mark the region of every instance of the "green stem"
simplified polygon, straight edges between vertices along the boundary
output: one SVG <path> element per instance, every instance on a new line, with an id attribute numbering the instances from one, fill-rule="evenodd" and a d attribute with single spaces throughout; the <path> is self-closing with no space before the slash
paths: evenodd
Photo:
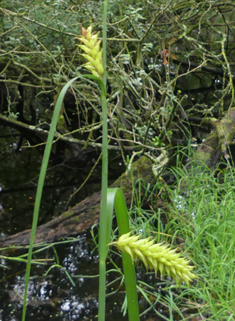
<path id="1" fill-rule="evenodd" d="M 99 304 L 98 321 L 105 321 L 105 309 L 106 287 L 106 262 L 107 244 L 109 241 L 109 234 L 107 226 L 108 219 L 107 216 L 107 199 L 108 177 L 108 140 L 107 136 L 108 132 L 107 119 L 107 105 L 106 92 L 106 93 L 102 93 L 102 107 L 103 129 L 102 152 L 102 180 L 101 203 L 100 223 L 99 238 Z M 107 33 L 107 14 L 108 0 L 104 0 L 103 15 L 103 63 L 104 71 L 103 80 L 104 86 L 106 91 L 106 53 Z"/>
<path id="2" fill-rule="evenodd" d="M 125 279 L 125 286 L 127 298 L 128 311 L 129 321 L 139 321 L 139 310 L 137 290 L 136 285 L 136 281 L 135 268 L 131 257 L 126 253 L 122 251 L 122 257 L 123 267 Z M 130 231 L 129 222 L 129 218 L 126 204 L 124 196 L 120 189 L 109 188 L 108 190 L 109 202 L 114 204 L 115 208 L 116 216 L 118 225 L 119 235 L 120 236 Z M 113 197 L 113 200 L 109 199 Z"/>
<path id="3" fill-rule="evenodd" d="M 30 274 L 31 264 L 32 255 L 38 219 L 41 200 L 44 183 L 48 164 L 54 136 L 56 129 L 57 124 L 60 113 L 61 106 L 63 102 L 64 97 L 68 89 L 72 84 L 76 80 L 81 77 L 79 76 L 69 81 L 63 88 L 60 93 L 55 107 L 48 136 L 43 158 L 41 167 L 39 177 L 35 202 L 34 209 L 32 227 L 27 261 L 25 281 L 25 287 L 23 308 L 22 315 L 22 321 L 25 321 L 27 301 L 27 293 Z M 96 81 L 99 85 L 101 89 L 102 101 L 106 96 L 106 92 L 105 87 L 102 80 L 92 75 L 83 75 L 83 77 L 90 78 Z M 106 120 L 106 129 L 107 127 L 107 118 Z M 106 137 L 107 135 L 107 129 L 106 131 Z"/>
<path id="4" fill-rule="evenodd" d="M 52 145 L 55 131 L 60 113 L 61 106 L 64 95 L 71 84 L 75 80 L 80 77 L 76 77 L 67 83 L 63 88 L 58 98 L 54 111 L 47 141 L 42 162 L 37 189 L 36 197 L 35 201 L 33 217 L 32 228 L 28 253 L 28 256 L 26 269 L 25 284 L 24 299 L 22 315 L 22 321 L 25 321 L 27 301 L 27 293 L 30 274 L 32 254 L 36 232 L 37 225 L 42 194 L 46 173 L 50 155 Z"/>
<path id="5" fill-rule="evenodd" d="M 101 204 L 99 239 L 99 304 L 98 321 L 105 321 L 105 310 L 106 288 L 106 266 L 107 246 L 110 240 L 114 203 L 115 201 L 115 206 L 119 229 L 119 235 L 129 232 L 129 220 L 125 200 L 121 190 L 109 189 L 110 193 L 107 201 L 108 193 L 108 141 L 107 136 L 108 132 L 107 123 L 107 106 L 106 93 L 102 93 L 102 105 L 103 127 L 102 156 L 102 181 Z M 136 285 L 135 269 L 131 258 L 127 254 L 123 252 L 122 255 L 128 305 L 129 321 L 139 321 L 139 314 L 138 299 Z M 106 90 L 106 53 L 107 31 L 107 16 L 108 0 L 105 0 L 103 10 L 103 66 L 105 71 L 103 77 L 103 82 Z"/>
<path id="6" fill-rule="evenodd" d="M 107 53 L 106 55 L 107 39 L 107 14 L 108 4 L 108 0 L 104 0 L 103 13 L 103 28 L 102 39 L 103 57 L 103 65 L 104 69 L 103 82 L 106 89 L 106 80 L 107 76 L 106 65 L 106 59 Z"/>
<path id="7" fill-rule="evenodd" d="M 98 321 L 105 321 L 105 302 L 106 290 L 105 292 L 106 284 L 106 260 L 107 246 L 109 235 L 107 228 L 107 199 L 108 177 L 108 152 L 107 143 L 108 145 L 107 136 L 107 107 L 106 96 L 102 96 L 102 103 L 103 125 L 103 130 L 102 153 L 102 180 L 101 203 L 100 223 L 99 236 L 99 273 L 100 277 L 99 278 L 99 306 Z"/>

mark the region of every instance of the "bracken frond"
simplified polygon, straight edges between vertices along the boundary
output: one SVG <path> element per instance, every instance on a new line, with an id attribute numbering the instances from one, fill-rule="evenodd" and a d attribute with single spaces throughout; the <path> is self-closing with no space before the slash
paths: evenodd
<path id="1" fill-rule="evenodd" d="M 197 277 L 191 272 L 193 267 L 189 265 L 189 261 L 181 257 L 179 253 L 172 249 L 167 245 L 161 243 L 159 244 L 154 244 L 154 240 L 150 239 L 151 238 L 140 239 L 140 235 L 133 235 L 132 237 L 130 233 L 125 233 L 117 240 L 117 242 L 110 243 L 116 245 L 118 249 L 125 252 L 129 254 L 134 261 L 140 259 L 144 264 L 147 269 L 153 269 L 156 273 L 160 270 L 161 277 L 166 274 L 171 277 L 175 280 L 177 284 L 181 284 L 183 280 L 188 286 L 190 281 Z"/>
<path id="2" fill-rule="evenodd" d="M 98 40 L 98 33 L 94 34 L 92 34 L 92 26 L 91 26 L 86 29 L 82 27 L 82 36 L 77 38 L 79 40 L 84 44 L 78 46 L 85 52 L 81 55 L 88 61 L 84 66 L 86 69 L 92 72 L 92 74 L 100 78 L 101 78 L 104 73 L 104 70 L 102 60 L 102 49 L 100 49 L 101 41 L 102 40 Z"/>

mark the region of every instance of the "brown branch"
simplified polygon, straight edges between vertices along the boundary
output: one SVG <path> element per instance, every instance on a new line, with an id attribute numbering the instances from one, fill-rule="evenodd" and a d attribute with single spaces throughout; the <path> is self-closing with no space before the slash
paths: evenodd
<path id="1" fill-rule="evenodd" d="M 20 130 L 21 129 L 27 130 L 33 132 L 37 134 L 44 135 L 48 136 L 49 132 L 46 130 L 37 127 L 32 125 L 29 125 L 9 117 L 0 114 L 0 123 L 4 124 L 4 125 L 13 127 L 14 128 Z M 61 140 L 67 142 L 79 144 L 84 146 L 85 145 L 91 146 L 95 148 L 102 148 L 102 144 L 101 143 L 87 142 L 83 140 L 79 140 L 74 138 L 68 137 L 67 136 L 72 134 L 70 132 L 62 135 L 60 133 L 56 132 L 54 135 L 55 139 L 56 138 L 54 142 Z M 140 146 L 123 146 L 123 149 L 126 150 L 133 151 L 140 150 L 144 147 L 139 142 L 135 142 Z M 120 150 L 120 146 L 116 146 L 110 145 L 108 147 L 109 150 Z M 44 143 L 40 144 L 30 147 L 36 147 L 40 145 L 44 145 L 47 143 L 43 142 Z M 151 149 L 155 149 L 154 147 L 148 146 L 144 146 L 147 148 Z"/>

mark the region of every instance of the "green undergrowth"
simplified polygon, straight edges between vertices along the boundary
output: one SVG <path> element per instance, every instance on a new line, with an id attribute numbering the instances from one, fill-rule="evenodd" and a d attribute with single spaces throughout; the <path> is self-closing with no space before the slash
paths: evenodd
<path id="1" fill-rule="evenodd" d="M 182 286 L 178 291 L 170 279 L 158 280 L 156 284 L 145 282 L 139 278 L 139 290 L 147 303 L 142 313 L 148 313 L 160 316 L 161 320 L 191 320 L 192 316 L 203 317 L 203 320 L 233 320 L 235 316 L 235 235 L 235 208 L 234 204 L 235 196 L 235 171 L 230 167 L 222 171 L 212 172 L 204 165 L 194 162 L 187 168 L 172 168 L 171 172 L 176 180 L 175 185 L 168 187 L 164 182 L 158 182 L 154 189 L 146 188 L 150 200 L 160 196 L 167 201 L 167 207 L 160 207 L 156 210 L 156 203 L 148 210 L 142 210 L 144 204 L 139 201 L 131 208 L 132 228 L 142 233 L 144 237 L 151 235 L 156 238 L 157 242 L 165 241 L 185 252 L 185 255 L 195 267 L 194 272 L 198 277 L 190 287 Z M 134 193 L 138 196 L 138 187 Z"/>

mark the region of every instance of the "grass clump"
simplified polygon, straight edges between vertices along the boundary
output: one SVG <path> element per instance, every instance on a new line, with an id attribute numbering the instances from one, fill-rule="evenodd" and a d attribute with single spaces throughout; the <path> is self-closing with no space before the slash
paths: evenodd
<path id="1" fill-rule="evenodd" d="M 172 167 L 171 172 L 176 180 L 174 186 L 168 186 L 163 182 L 158 182 L 153 190 L 149 189 L 145 196 L 145 200 L 154 200 L 153 194 L 160 196 L 167 205 L 156 209 L 156 203 L 152 203 L 149 210 L 142 210 L 143 204 L 140 200 L 132 209 L 130 215 L 132 215 L 131 228 L 136 233 L 142 233 L 144 238 L 154 238 L 158 242 L 170 243 L 172 247 L 184 252 L 184 256 L 194 268 L 193 272 L 198 277 L 191 282 L 189 287 L 182 284 L 179 290 L 173 283 L 169 275 L 161 280 L 153 272 L 143 273 L 141 264 L 137 270 L 138 288 L 147 305 L 141 308 L 141 315 L 157 315 L 164 320 L 191 320 L 192 317 L 203 318 L 203 320 L 211 320 L 226 321 L 235 319 L 235 279 L 234 275 L 235 241 L 235 209 L 234 205 L 235 193 L 235 169 L 227 168 L 223 171 L 213 172 L 202 163 L 195 162 L 184 168 Z M 134 259 L 138 258 L 142 261 L 140 256 L 133 255 Z"/>
<path id="2" fill-rule="evenodd" d="M 235 280 L 234 276 L 235 240 L 235 209 L 234 205 L 235 193 L 235 171 L 230 168 L 225 170 L 223 175 L 216 175 L 203 165 L 191 164 L 190 170 L 174 168 L 173 171 L 177 180 L 176 188 L 169 191 L 174 205 L 171 213 L 171 217 L 165 229 L 166 233 L 174 235 L 174 240 L 182 245 L 189 252 L 193 262 L 197 268 L 195 272 L 199 277 L 195 285 L 186 291 L 198 304 L 200 301 L 200 308 L 212 316 L 212 320 L 227 320 L 234 317 L 235 313 Z"/>

